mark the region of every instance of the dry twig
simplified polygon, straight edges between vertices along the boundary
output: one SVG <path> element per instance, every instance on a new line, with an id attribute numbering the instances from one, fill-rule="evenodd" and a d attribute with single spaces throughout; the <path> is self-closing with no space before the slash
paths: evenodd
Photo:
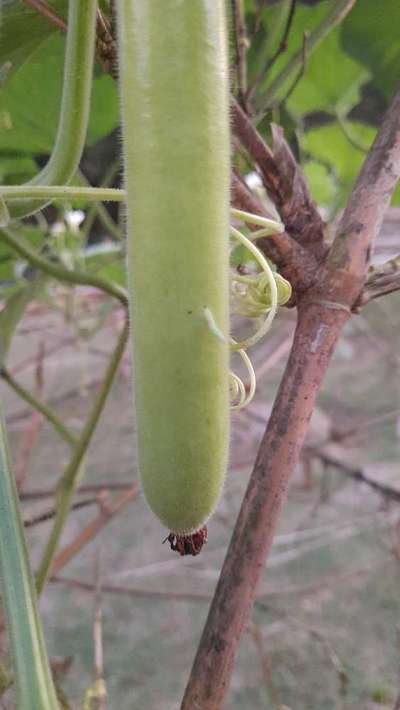
<path id="1" fill-rule="evenodd" d="M 51 567 L 51 576 L 55 575 L 95 537 L 106 525 L 115 516 L 130 502 L 138 495 L 139 486 L 136 481 L 129 490 L 117 497 L 118 498 L 110 503 L 106 500 L 101 502 L 99 513 L 76 537 L 72 542 L 64 547 L 55 557 Z"/>

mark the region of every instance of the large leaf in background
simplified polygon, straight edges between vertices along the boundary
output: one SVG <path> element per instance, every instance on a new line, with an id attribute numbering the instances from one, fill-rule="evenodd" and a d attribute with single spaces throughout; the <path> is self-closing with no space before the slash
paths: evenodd
<path id="1" fill-rule="evenodd" d="M 0 153 L 0 184 L 15 184 L 17 185 L 27 181 L 34 176 L 37 171 L 37 165 L 31 156 L 21 156 L 1 155 Z"/>
<path id="2" fill-rule="evenodd" d="M 336 208 L 343 205 L 365 158 L 365 151 L 356 147 L 351 137 L 357 137 L 358 142 L 362 145 L 368 146 L 372 143 L 376 130 L 367 125 L 349 121 L 347 124 L 348 136 L 346 136 L 338 122 L 316 128 L 309 131 L 302 136 L 301 141 L 302 150 L 313 160 L 322 164 L 336 176 L 337 180 L 338 191 L 332 206 Z"/>
<path id="3" fill-rule="evenodd" d="M 0 91 L 0 116 L 4 118 L 0 125 L 0 150 L 15 151 L 26 153 L 50 153 L 53 146 L 58 123 L 62 86 L 65 41 L 65 37 L 55 33 L 39 46 L 32 55 L 29 62 L 25 64 L 6 82 L 6 86 Z M 119 117 L 118 97 L 115 83 L 109 76 L 103 75 L 93 80 L 92 107 L 88 132 L 88 142 L 93 143 L 109 133 L 118 125 Z"/>
<path id="4" fill-rule="evenodd" d="M 22 64 L 26 62 L 37 48 L 49 35 L 57 30 L 50 22 L 35 10 L 25 5 L 19 0 L 2 0 L 0 13 L 0 66 L 6 63 L 10 63 L 10 73 L 15 72 Z M 67 14 L 68 0 L 54 0 L 47 2 L 61 18 L 65 19 Z"/>
<path id="5" fill-rule="evenodd" d="M 364 66 L 347 55 L 340 46 L 339 28 L 336 28 L 322 43 L 311 56 L 306 65 L 305 74 L 288 100 L 287 106 L 289 110 L 298 116 L 302 114 L 319 111 L 346 114 L 358 103 L 360 97 L 359 88 L 369 79 L 369 72 Z"/>
<path id="6" fill-rule="evenodd" d="M 346 55 L 340 45 L 339 28 L 334 28 L 307 58 L 304 75 L 288 101 L 288 108 L 297 115 L 317 111 L 336 111 L 340 103 L 340 112 L 347 111 L 358 102 L 360 85 L 368 79 L 370 73 L 362 63 Z M 302 48 L 304 32 L 312 33 L 331 9 L 336 0 L 328 0 L 312 6 L 297 4 L 286 51 L 281 54 L 261 84 L 261 91 L 256 103 L 261 106 L 263 102 L 263 92 L 267 91 L 272 82 L 287 64 L 292 55 Z M 264 10 L 262 15 L 265 32 L 271 34 L 276 10 L 275 5 Z M 291 87 L 298 72 L 298 68 L 280 88 L 275 100 L 283 98 Z M 344 21 L 344 25 L 352 17 L 352 10 Z"/>
<path id="7" fill-rule="evenodd" d="M 17 261 L 21 261 L 21 258 L 15 253 L 13 249 L 2 241 L 0 229 L 0 298 L 3 298 L 3 295 L 1 282 L 8 282 L 17 280 L 15 266 Z M 46 238 L 46 236 L 42 229 L 38 227 L 21 223 L 18 227 L 18 234 L 29 242 L 32 247 L 35 248 L 40 249 Z"/>
<path id="8" fill-rule="evenodd" d="M 88 246 L 83 254 L 84 258 L 84 266 L 86 271 L 93 273 L 111 282 L 117 283 L 122 286 L 126 286 L 126 274 L 124 254 L 124 250 L 122 245 L 109 242 Z"/>
<path id="9" fill-rule="evenodd" d="M 400 79 L 400 0 L 386 0 L 379 2 L 375 0 L 363 0 L 357 3 L 341 29 L 342 45 L 348 54 L 364 64 L 372 74 L 375 86 L 384 94 L 387 99 L 391 98 Z"/>
<path id="10" fill-rule="evenodd" d="M 313 161 L 307 161 L 302 167 L 308 182 L 313 198 L 319 207 L 324 207 L 328 209 L 328 217 L 331 216 L 330 211 L 335 205 L 338 192 L 338 180 L 331 168 L 324 164 Z"/>

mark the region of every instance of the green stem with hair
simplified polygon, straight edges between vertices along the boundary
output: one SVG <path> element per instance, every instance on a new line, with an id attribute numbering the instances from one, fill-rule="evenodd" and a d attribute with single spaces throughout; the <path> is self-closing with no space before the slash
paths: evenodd
<path id="1" fill-rule="evenodd" d="M 27 242 L 20 237 L 15 235 L 10 229 L 4 229 L 0 231 L 0 241 L 4 242 L 25 259 L 33 266 L 60 281 L 73 285 L 77 285 L 92 286 L 116 298 L 126 307 L 128 299 L 125 289 L 94 274 L 68 269 L 40 256 Z"/>
<path id="2" fill-rule="evenodd" d="M 52 153 L 46 165 L 26 186 L 49 185 L 57 185 L 69 182 L 77 170 L 85 143 L 89 116 L 95 42 L 97 0 L 69 0 L 69 7 L 63 88 L 57 133 Z M 28 198 L 10 206 L 10 217 L 15 220 L 36 212 L 48 204 L 49 198 L 44 197 L 40 203 Z"/>
<path id="3" fill-rule="evenodd" d="M 89 201 L 123 201 L 127 198 L 125 191 L 115 188 L 105 188 L 83 187 L 56 185 L 49 185 L 45 184 L 40 186 L 32 185 L 10 186 L 0 186 L 0 198 L 9 203 L 9 209 L 12 213 L 13 202 L 24 200 L 31 200 L 35 202 L 41 201 L 38 208 L 35 212 L 44 208 L 43 201 L 48 202 L 53 199 L 64 200 L 79 199 Z"/>
<path id="4" fill-rule="evenodd" d="M 123 238 L 123 232 L 119 225 L 115 223 L 107 210 L 100 200 L 98 202 L 92 203 L 87 211 L 83 228 L 81 231 L 86 238 L 89 233 L 91 228 L 96 217 L 100 220 L 103 226 L 112 237 L 120 242 Z M 100 187 L 107 188 L 113 181 L 117 175 L 120 169 L 120 161 L 116 159 L 109 168 Z M 78 172 L 80 178 L 89 188 L 90 185 L 85 176 L 80 170 Z"/>

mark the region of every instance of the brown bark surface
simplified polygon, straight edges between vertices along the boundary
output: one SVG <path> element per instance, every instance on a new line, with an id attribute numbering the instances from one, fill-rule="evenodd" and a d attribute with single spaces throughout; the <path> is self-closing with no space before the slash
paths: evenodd
<path id="1" fill-rule="evenodd" d="M 249 619 L 259 580 L 269 553 L 292 473 L 297 462 L 317 396 L 337 341 L 363 288 L 371 247 L 379 229 L 400 173 L 400 92 L 395 97 L 361 171 L 341 221 L 332 247 L 324 264 L 315 275 L 315 283 L 298 298 L 298 322 L 290 355 L 270 419 L 262 441 L 223 567 L 180 710 L 218 710 L 223 707 L 229 685 L 235 656 L 241 635 Z M 252 152 L 258 151 L 258 164 L 266 180 L 271 169 L 271 180 L 276 182 L 277 169 L 272 151 L 255 137 L 248 125 L 239 120 L 240 138 L 247 141 L 246 147 Z M 313 247 L 320 239 L 317 219 L 315 239 L 308 230 L 303 243 Z M 295 239 L 302 243 L 301 234 Z"/>

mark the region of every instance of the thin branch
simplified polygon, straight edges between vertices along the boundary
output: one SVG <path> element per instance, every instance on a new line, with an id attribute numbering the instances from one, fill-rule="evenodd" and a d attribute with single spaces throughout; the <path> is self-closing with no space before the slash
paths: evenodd
<path id="1" fill-rule="evenodd" d="M 249 102 L 260 82 L 271 67 L 274 62 L 270 63 L 271 61 L 270 57 L 275 55 L 274 47 L 283 43 L 283 36 L 286 32 L 288 24 L 288 20 L 291 14 L 293 20 L 294 11 L 292 14 L 292 9 L 295 3 L 294 0 L 284 0 L 276 4 L 273 17 L 267 34 L 254 62 L 253 72 L 255 76 L 249 89 L 246 97 Z M 259 30 L 262 20 L 262 3 L 258 9 L 255 19 L 255 32 Z M 282 37 L 280 44 L 278 40 L 280 33 Z"/>
<path id="2" fill-rule="evenodd" d="M 139 489 L 138 483 L 136 481 L 129 489 L 110 503 L 106 500 L 102 502 L 99 498 L 95 499 L 100 503 L 100 510 L 97 516 L 78 534 L 76 538 L 58 553 L 55 557 L 51 569 L 50 574 L 55 575 L 74 557 L 105 527 L 110 520 L 114 517 L 130 502 L 138 495 Z"/>
<path id="3" fill-rule="evenodd" d="M 316 583 L 310 583 L 303 585 L 282 585 L 276 586 L 266 585 L 259 590 L 258 599 L 256 603 L 258 608 L 265 609 L 264 597 L 270 598 L 275 597 L 280 598 L 284 595 L 289 595 L 298 598 L 306 595 L 317 594 L 324 589 L 332 589 L 335 584 L 340 584 L 356 576 L 370 573 L 371 564 L 339 574 L 337 573 L 327 575 Z M 205 593 L 198 591 L 167 591 L 151 588 L 140 588 L 109 584 L 102 584 L 102 591 L 108 593 L 127 596 L 170 600 L 179 601 L 209 602 L 211 597 L 210 593 Z M 48 582 L 53 583 L 60 583 L 70 587 L 93 593 L 96 586 L 83 580 L 60 576 L 54 576 Z"/>
<path id="4" fill-rule="evenodd" d="M 347 476 L 355 480 L 365 484 L 387 498 L 400 502 L 400 489 L 370 478 L 366 475 L 361 467 L 357 467 L 330 453 L 328 449 L 311 447 L 307 447 L 308 450 L 325 464 L 334 467 Z"/>
<path id="5" fill-rule="evenodd" d="M 368 272 L 368 277 L 366 283 L 366 287 L 372 285 L 378 281 L 383 277 L 392 275 L 396 275 L 400 270 L 400 255 L 392 258 L 380 265 L 375 267 L 371 267 Z"/>
<path id="6" fill-rule="evenodd" d="M 19 491 L 25 480 L 28 462 L 44 422 L 42 415 L 35 410 L 32 410 L 29 424 L 24 431 L 15 464 L 15 478 L 18 491 Z"/>
<path id="7" fill-rule="evenodd" d="M 343 134 L 350 144 L 357 150 L 361 152 L 365 155 L 368 154 L 368 147 L 359 143 L 351 134 L 348 128 L 346 120 L 341 114 L 340 112 L 336 112 L 336 117 L 339 126 Z"/>
<path id="8" fill-rule="evenodd" d="M 337 230 L 336 236 L 321 279 L 331 280 L 331 292 L 333 299 L 336 292 L 346 296 L 347 303 L 352 306 L 359 295 L 366 277 L 366 271 L 374 241 L 380 230 L 384 215 L 400 175 L 400 92 L 398 90 L 386 114 L 373 144 L 363 165 Z"/>
<path id="9" fill-rule="evenodd" d="M 295 13 L 296 5 L 297 0 L 290 0 L 290 6 L 285 28 L 283 36 L 278 47 L 275 52 L 269 60 L 263 70 L 263 74 L 267 74 L 280 55 L 287 50 L 288 44 L 288 40 L 292 25 Z"/>
<path id="10" fill-rule="evenodd" d="M 318 393 L 339 336 L 350 315 L 350 308 L 362 287 L 369 249 L 380 227 L 383 214 L 400 173 L 400 93 L 394 99 L 364 165 L 348 204 L 326 268 L 320 270 L 318 283 L 299 303 L 297 327 L 290 356 L 244 498 L 181 706 L 181 710 L 191 710 L 196 706 L 204 710 L 219 710 L 223 707 L 240 638 L 248 621 L 265 561 L 270 552 L 291 476 L 298 461 Z"/>
<path id="11" fill-rule="evenodd" d="M 58 544 L 61 537 L 70 508 L 77 483 L 79 471 L 108 396 L 112 384 L 126 346 L 128 331 L 128 323 L 126 322 L 110 359 L 105 375 L 89 416 L 72 457 L 63 474 L 58 487 L 58 502 L 57 513 L 51 533 L 46 545 L 37 575 L 37 590 L 40 595 L 46 582 L 51 569 Z"/>
<path id="12" fill-rule="evenodd" d="M 262 13 L 268 2 L 268 0 L 259 0 L 259 4 L 256 11 L 254 19 L 254 27 L 252 33 L 252 37 L 256 37 L 255 36 L 258 32 L 261 26 L 262 18 Z"/>
<path id="13" fill-rule="evenodd" d="M 399 273 L 383 277 L 375 285 L 367 285 L 356 304 L 354 310 L 357 311 L 362 307 L 369 303 L 370 301 L 400 290 L 400 271 Z"/>
<path id="14" fill-rule="evenodd" d="M 285 95 L 282 100 L 282 104 L 285 104 L 295 90 L 298 84 L 304 75 L 306 70 L 307 56 L 307 44 L 309 35 L 308 32 L 303 32 L 302 57 L 302 63 L 297 75 L 288 89 Z"/>
<path id="15" fill-rule="evenodd" d="M 51 425 L 64 440 L 71 446 L 75 446 L 79 438 L 62 422 L 51 408 L 18 383 L 7 369 L 4 367 L 0 369 L 0 376 L 14 391 L 18 396 L 30 405 L 33 409 L 41 414 Z"/>
<path id="16" fill-rule="evenodd" d="M 370 301 L 392 292 L 400 290 L 400 255 L 393 258 L 381 265 L 370 270 L 363 290 L 355 306 L 356 312 Z"/>
<path id="17" fill-rule="evenodd" d="M 309 35 L 307 46 L 307 51 L 309 57 L 317 47 L 334 28 L 343 21 L 354 5 L 357 0 L 336 0 L 329 11 L 319 24 Z M 303 62 L 303 50 L 301 47 L 290 59 L 286 65 L 273 81 L 262 97 L 262 103 L 259 111 L 262 116 L 273 104 L 281 89 L 286 83 L 289 78 L 299 70 Z"/>
<path id="18" fill-rule="evenodd" d="M 268 190 L 274 193 L 279 177 L 275 163 L 273 152 L 266 143 L 249 118 L 237 102 L 233 99 L 232 106 L 233 129 L 235 134 L 253 159 L 255 163 L 259 166 L 264 183 Z"/>
<path id="19" fill-rule="evenodd" d="M 246 108 L 247 78 L 246 54 L 248 46 L 248 40 L 246 34 L 246 28 L 245 24 L 243 0 L 231 0 L 232 8 L 232 14 L 234 19 L 235 31 L 236 69 L 240 102 Z"/>
<path id="20" fill-rule="evenodd" d="M 17 487 L 19 491 L 24 481 L 27 471 L 27 465 L 32 451 L 43 424 L 43 417 L 38 411 L 33 410 L 30 419 L 30 425 L 25 430 L 23 434 L 21 444 L 15 464 L 15 469 L 14 473 Z M 43 368 L 43 364 L 45 353 L 44 344 L 40 341 L 35 360 L 35 397 L 40 397 L 43 391 L 44 383 Z"/>
<path id="21" fill-rule="evenodd" d="M 97 11 L 96 36 L 96 57 L 104 72 L 109 73 L 114 79 L 118 79 L 118 73 L 117 50 L 116 43 L 113 34 L 112 29 L 100 8 Z"/>
<path id="22" fill-rule="evenodd" d="M 259 627 L 254 623 L 250 623 L 249 630 L 250 634 L 253 639 L 259 658 L 264 684 L 267 692 L 276 710 L 279 710 L 283 707 L 280 699 L 279 694 L 274 682 L 270 659 L 265 649 L 262 633 Z"/>
<path id="23" fill-rule="evenodd" d="M 22 0 L 24 4 L 32 8 L 37 11 L 40 15 L 46 18 L 51 24 L 64 32 L 68 31 L 67 30 L 67 23 L 55 13 L 53 9 L 46 4 L 43 0 Z"/>
<path id="24" fill-rule="evenodd" d="M 147 599 L 151 598 L 182 601 L 195 601 L 202 602 L 210 600 L 210 595 L 205 593 L 197 592 L 193 592 L 165 591 L 153 589 L 143 589 L 121 586 L 117 585 L 103 584 L 102 587 L 103 592 L 136 597 L 141 597 Z M 54 576 L 49 581 L 52 583 L 60 583 L 72 588 L 76 588 L 85 591 L 91 592 L 95 591 L 95 585 L 76 579 Z"/>
<path id="25" fill-rule="evenodd" d="M 17 253 L 25 259 L 33 266 L 46 273 L 50 276 L 60 281 L 74 285 L 83 285 L 92 286 L 101 290 L 116 298 L 126 307 L 128 303 L 128 299 L 126 291 L 120 286 L 88 272 L 81 272 L 66 268 L 60 265 L 42 257 L 24 240 L 9 229 L 0 230 L 0 240 L 9 246 Z"/>
<path id="26" fill-rule="evenodd" d="M 286 228 L 292 237 L 304 245 L 311 244 L 318 260 L 322 259 L 326 253 L 322 244 L 324 233 L 324 223 L 311 196 L 304 176 L 297 164 L 283 136 L 282 130 L 272 125 L 273 142 L 273 150 L 269 147 L 237 102 L 233 101 L 232 105 L 233 125 L 234 133 L 250 155 L 258 167 L 265 188 L 279 211 Z"/>
<path id="27" fill-rule="evenodd" d="M 105 481 L 104 483 L 98 484 L 90 484 L 81 486 L 76 490 L 76 494 L 96 493 L 112 491 L 127 490 L 132 486 L 131 482 L 125 482 Z M 48 489 L 33 489 L 25 491 L 21 491 L 19 495 L 21 501 L 26 500 L 41 500 L 44 498 L 48 498 L 55 497 L 58 492 L 56 488 L 50 488 Z"/>
<path id="28" fill-rule="evenodd" d="M 47 522 L 55 517 L 57 509 L 53 508 L 45 512 L 24 520 L 24 525 L 26 528 L 33 527 L 44 522 Z M 71 505 L 71 510 L 79 510 L 85 507 L 92 505 L 98 504 L 98 498 L 94 497 L 95 498 L 90 498 L 81 500 L 76 502 Z"/>
<path id="29" fill-rule="evenodd" d="M 102 68 L 106 72 L 117 77 L 117 65 L 116 48 L 112 30 L 108 25 L 101 10 L 98 7 L 97 11 L 96 34 L 96 57 Z M 55 12 L 44 0 L 22 0 L 24 4 L 37 11 L 38 14 L 45 18 L 55 27 L 66 33 L 69 25 L 60 17 Z"/>
<path id="30" fill-rule="evenodd" d="M 102 616 L 102 592 L 100 576 L 100 565 L 99 554 L 97 552 L 95 570 L 95 608 L 93 630 L 94 660 L 94 680 L 93 684 L 88 690 L 86 694 L 84 706 L 90 708 L 90 710 L 106 710 L 106 706 L 107 692 L 104 673 L 103 629 Z"/>

